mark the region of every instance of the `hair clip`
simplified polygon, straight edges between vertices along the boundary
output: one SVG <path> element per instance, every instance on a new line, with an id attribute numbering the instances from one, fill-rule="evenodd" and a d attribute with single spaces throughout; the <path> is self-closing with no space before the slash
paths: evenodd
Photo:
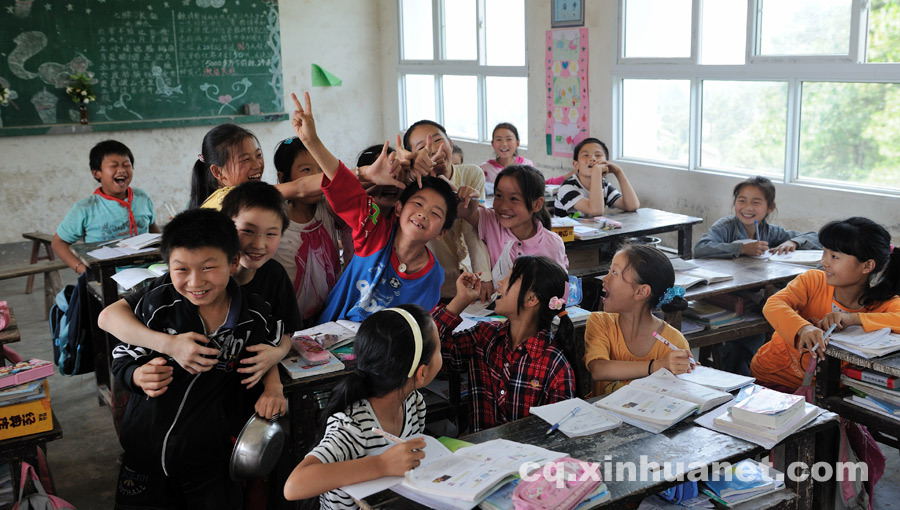
<path id="1" fill-rule="evenodd" d="M 553 310 L 558 310 L 562 309 L 565 305 L 566 301 L 563 299 L 556 296 L 553 296 L 549 301 L 548 307 Z"/>
<path id="2" fill-rule="evenodd" d="M 205 161 L 204 157 L 201 152 L 200 154 L 197 155 L 197 159 L 200 161 L 205 163 Z"/>
<path id="3" fill-rule="evenodd" d="M 285 139 L 281 142 L 284 144 L 290 144 L 297 138 L 295 137 L 290 137 Z"/>
<path id="4" fill-rule="evenodd" d="M 683 297 L 685 294 L 685 288 L 677 285 L 676 285 L 667 289 L 664 294 L 659 301 L 658 306 L 662 306 L 671 303 L 675 297 Z"/>

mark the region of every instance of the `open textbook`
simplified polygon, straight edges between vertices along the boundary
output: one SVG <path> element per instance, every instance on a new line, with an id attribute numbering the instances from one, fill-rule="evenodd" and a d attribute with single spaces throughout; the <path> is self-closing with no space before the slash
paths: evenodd
<path id="1" fill-rule="evenodd" d="M 664 368 L 646 377 L 635 380 L 595 403 L 599 407 L 610 410 L 631 425 L 656 433 L 661 432 L 688 416 L 697 412 L 703 412 L 732 399 L 732 395 L 728 393 L 680 379 Z"/>
<path id="2" fill-rule="evenodd" d="M 339 321 L 326 322 L 307 329 L 297 331 L 293 333 L 293 337 L 306 336 L 313 338 L 319 341 L 323 347 L 329 350 L 333 350 L 349 343 L 353 341 L 359 328 L 360 323 L 347 320 L 337 320 Z"/>
<path id="3" fill-rule="evenodd" d="M 502 439 L 497 439 L 460 448 L 452 453 L 436 439 L 424 435 L 426 441 L 425 456 L 420 466 L 407 472 L 404 477 L 388 477 L 342 487 L 344 491 L 358 500 L 389 488 L 411 499 L 431 501 L 440 500 L 442 505 L 432 503 L 428 506 L 452 508 L 471 508 L 501 486 L 519 474 L 519 467 L 528 461 L 542 464 L 567 456 L 565 452 L 556 452 L 535 446 Z M 377 450 L 374 455 L 382 452 Z"/>
<path id="4" fill-rule="evenodd" d="M 530 407 L 530 413 L 539 417 L 545 421 L 551 426 L 559 422 L 559 430 L 569 437 L 575 437 L 589 435 L 617 428 L 623 422 L 611 413 L 594 406 L 579 398 L 573 398 L 542 406 Z"/>
<path id="5" fill-rule="evenodd" d="M 682 271 L 677 271 L 675 275 L 675 284 L 686 289 L 696 285 L 706 285 L 716 283 L 733 279 L 733 276 L 725 273 L 721 273 L 700 267 L 695 268 Z"/>

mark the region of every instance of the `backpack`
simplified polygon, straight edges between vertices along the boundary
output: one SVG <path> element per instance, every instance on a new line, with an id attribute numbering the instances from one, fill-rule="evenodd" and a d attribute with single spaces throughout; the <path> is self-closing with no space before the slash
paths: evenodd
<path id="1" fill-rule="evenodd" d="M 53 343 L 54 361 L 58 368 L 59 373 L 63 375 L 75 375 L 92 372 L 94 368 L 93 351 L 89 326 L 90 300 L 87 289 L 87 276 L 82 274 L 75 285 L 68 285 L 61 291 L 57 295 L 49 313 L 49 321 Z"/>
<path id="2" fill-rule="evenodd" d="M 33 467 L 28 463 L 23 461 L 21 465 L 21 478 L 19 486 L 19 497 L 17 502 L 13 505 L 13 510 L 75 510 L 75 506 L 70 503 L 46 492 L 37 475 Z M 34 488 L 34 492 L 25 496 L 25 490 L 26 484 L 28 480 L 32 481 Z"/>

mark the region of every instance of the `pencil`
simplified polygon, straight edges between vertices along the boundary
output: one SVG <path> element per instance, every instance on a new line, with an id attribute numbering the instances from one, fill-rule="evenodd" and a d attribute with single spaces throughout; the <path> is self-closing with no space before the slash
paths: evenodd
<path id="1" fill-rule="evenodd" d="M 651 334 L 655 337 L 654 338 L 662 343 L 668 347 L 672 350 L 680 350 L 679 348 L 670 342 L 655 331 Z M 689 353 L 689 360 L 692 365 L 697 365 L 697 364 L 693 357 Z"/>

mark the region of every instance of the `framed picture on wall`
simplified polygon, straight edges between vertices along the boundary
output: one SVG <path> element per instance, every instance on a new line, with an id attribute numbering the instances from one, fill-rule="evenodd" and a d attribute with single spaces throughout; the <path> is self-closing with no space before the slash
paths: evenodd
<path id="1" fill-rule="evenodd" d="M 584 26 L 584 0 L 551 0 L 551 27 L 555 28 L 560 27 Z"/>

